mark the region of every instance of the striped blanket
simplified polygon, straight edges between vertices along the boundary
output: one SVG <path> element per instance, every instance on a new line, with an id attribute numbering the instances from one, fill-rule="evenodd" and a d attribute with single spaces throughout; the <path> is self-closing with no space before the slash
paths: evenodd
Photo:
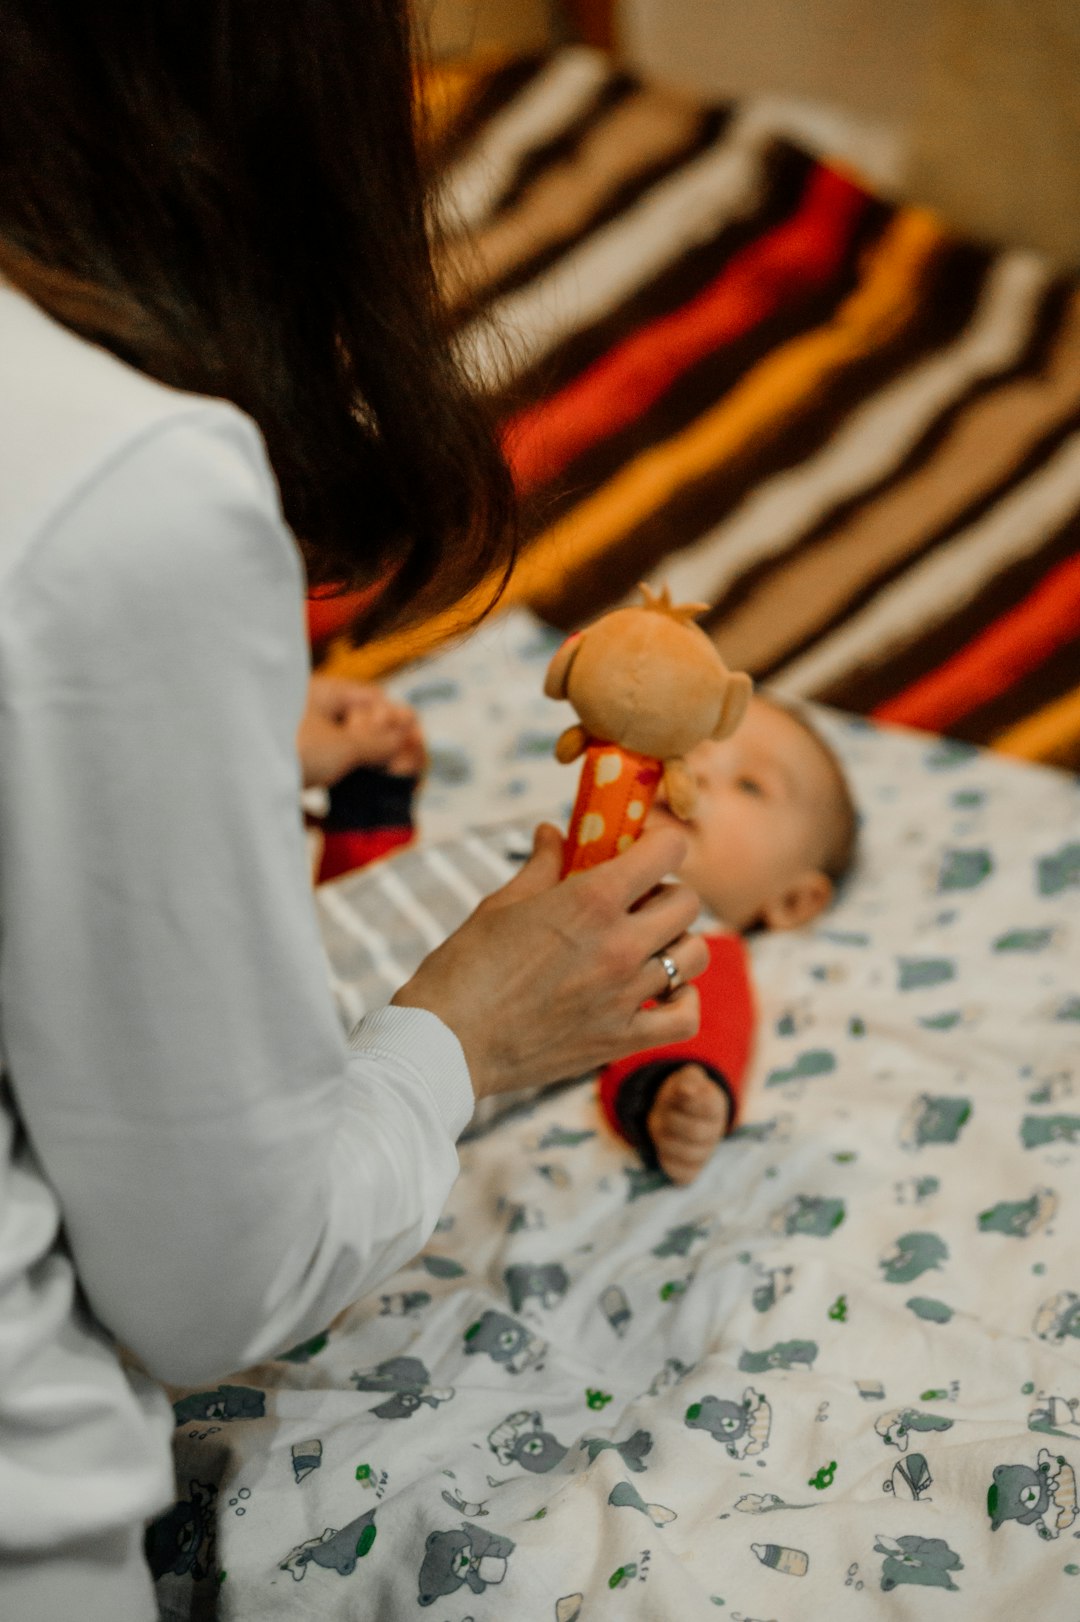
<path id="1" fill-rule="evenodd" d="M 785 134 L 765 102 L 705 106 L 633 77 L 600 53 L 574 46 L 546 56 L 441 74 L 428 87 L 451 233 L 443 271 L 456 292 L 456 338 L 496 394 L 508 454 L 525 505 L 525 545 L 509 596 L 565 630 L 626 598 L 640 578 L 711 605 L 703 621 L 729 662 L 789 693 L 1069 766 L 1080 762 L 1080 289 L 1032 252 L 993 250 L 956 237 L 928 210 L 884 201 L 844 166 L 831 166 Z M 460 631 L 454 615 L 356 651 L 337 644 L 329 663 L 363 676 L 382 675 Z"/>

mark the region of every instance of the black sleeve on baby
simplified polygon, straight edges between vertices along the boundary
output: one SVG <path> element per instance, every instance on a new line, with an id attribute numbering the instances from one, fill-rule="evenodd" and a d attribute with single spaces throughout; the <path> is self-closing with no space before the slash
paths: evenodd
<path id="1" fill-rule="evenodd" d="M 328 831 L 352 831 L 373 828 L 407 826 L 411 821 L 412 799 L 419 780 L 417 776 L 396 775 L 375 768 L 358 767 L 330 788 L 328 796 L 329 807 L 321 826 Z"/>
<path id="2" fill-rule="evenodd" d="M 647 1128 L 647 1119 L 661 1085 L 668 1076 L 688 1063 L 697 1063 L 726 1095 L 729 1103 L 730 1118 L 734 1117 L 736 1102 L 728 1079 L 719 1069 L 705 1061 L 680 1058 L 646 1062 L 626 1076 L 616 1095 L 613 1108 L 621 1130 L 648 1169 L 658 1169 L 657 1154 Z"/>

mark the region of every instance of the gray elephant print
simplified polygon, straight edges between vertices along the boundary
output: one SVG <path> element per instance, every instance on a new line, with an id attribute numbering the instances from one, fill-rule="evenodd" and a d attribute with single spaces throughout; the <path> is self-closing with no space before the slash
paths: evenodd
<path id="1" fill-rule="evenodd" d="M 911 1408 L 903 1408 L 880 1416 L 875 1423 L 875 1430 L 887 1446 L 893 1446 L 902 1452 L 907 1452 L 910 1434 L 940 1432 L 952 1429 L 953 1421 L 944 1417 L 919 1411 Z"/>
<path id="2" fill-rule="evenodd" d="M 767 1351 L 757 1352 L 746 1351 L 740 1357 L 738 1367 L 741 1372 L 761 1373 L 773 1369 L 789 1370 L 795 1367 L 811 1368 L 818 1354 L 818 1345 L 811 1341 L 788 1341 L 777 1343 Z"/>
<path id="3" fill-rule="evenodd" d="M 964 1569 L 960 1557 L 941 1539 L 929 1539 L 908 1535 L 895 1539 L 879 1534 L 874 1545 L 875 1551 L 886 1556 L 883 1566 L 881 1586 L 886 1593 L 901 1585 L 927 1586 L 955 1590 L 959 1587 L 952 1579 L 951 1572 Z"/>
<path id="4" fill-rule="evenodd" d="M 453 1388 L 432 1388 L 427 1368 L 418 1358 L 400 1356 L 385 1361 L 366 1373 L 355 1373 L 350 1377 L 359 1391 L 391 1393 L 390 1398 L 370 1411 L 382 1419 L 408 1419 L 422 1403 L 432 1408 L 451 1399 L 454 1394 Z"/>

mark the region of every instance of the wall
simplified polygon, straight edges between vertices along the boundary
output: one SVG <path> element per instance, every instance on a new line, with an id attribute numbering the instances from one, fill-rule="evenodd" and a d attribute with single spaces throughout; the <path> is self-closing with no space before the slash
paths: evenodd
<path id="1" fill-rule="evenodd" d="M 439 57 L 463 56 L 476 49 L 497 48 L 527 50 L 540 48 L 549 41 L 555 29 L 554 8 L 550 0 L 413 0 L 418 20 L 433 53 Z"/>
<path id="2" fill-rule="evenodd" d="M 647 70 L 697 88 L 723 94 L 781 92 L 838 109 L 866 124 L 881 159 L 877 178 L 904 195 L 936 205 L 959 227 L 1002 241 L 1038 246 L 1063 261 L 1080 265 L 1080 0 L 752 0 L 620 0 L 620 41 L 629 57 Z"/>

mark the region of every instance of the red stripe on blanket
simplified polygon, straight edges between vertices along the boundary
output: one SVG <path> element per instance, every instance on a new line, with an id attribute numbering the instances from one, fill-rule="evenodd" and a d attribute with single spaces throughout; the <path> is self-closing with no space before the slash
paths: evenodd
<path id="1" fill-rule="evenodd" d="M 582 451 L 636 419 L 696 362 L 747 332 L 792 299 L 812 291 L 835 275 L 859 220 L 871 199 L 858 185 L 834 171 L 817 165 L 811 173 L 797 214 L 739 253 L 703 292 L 680 309 L 631 335 L 557 394 L 511 419 L 503 430 L 504 449 L 522 492 L 556 476 Z"/>
<path id="2" fill-rule="evenodd" d="M 874 718 L 931 731 L 942 731 L 970 712 L 998 696 L 1040 665 L 1080 631 L 1080 554 L 1053 568 L 1024 599 L 938 668 L 872 710 Z"/>

